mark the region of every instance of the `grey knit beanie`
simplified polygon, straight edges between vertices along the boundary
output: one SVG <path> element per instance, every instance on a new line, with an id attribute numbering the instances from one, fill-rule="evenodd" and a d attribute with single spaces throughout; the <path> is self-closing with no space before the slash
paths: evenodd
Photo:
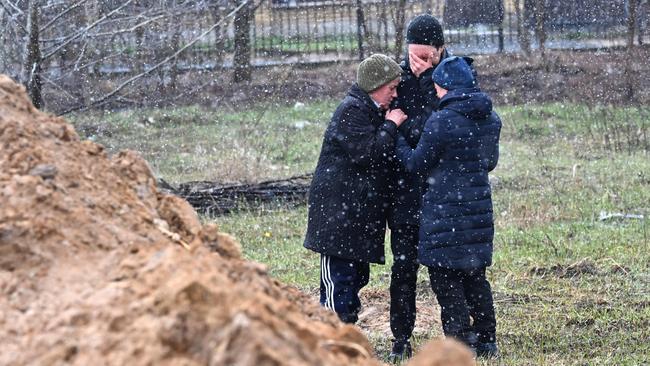
<path id="1" fill-rule="evenodd" d="M 373 54 L 360 63 L 357 70 L 357 84 L 365 92 L 369 93 L 390 82 L 401 75 L 402 71 L 401 67 L 391 58 L 382 54 Z"/>

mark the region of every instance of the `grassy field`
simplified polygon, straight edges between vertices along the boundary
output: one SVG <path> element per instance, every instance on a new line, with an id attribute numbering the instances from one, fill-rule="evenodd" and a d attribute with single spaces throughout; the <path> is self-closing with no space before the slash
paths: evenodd
<path id="1" fill-rule="evenodd" d="M 482 363 L 505 365 L 637 365 L 650 364 L 650 229 L 647 218 L 650 213 L 650 109 L 620 108 L 551 104 L 551 105 L 497 107 L 504 122 L 500 163 L 492 176 L 494 196 L 496 228 L 494 265 L 488 270 L 495 296 L 501 359 Z M 99 115 L 77 115 L 72 118 L 81 134 L 104 144 L 111 150 L 130 148 L 141 152 L 160 176 L 173 183 L 203 179 L 233 182 L 285 177 L 312 171 L 318 156 L 322 134 L 336 101 L 294 106 L 261 105 L 244 112 L 220 113 L 195 108 L 124 112 Z M 306 223 L 306 207 L 291 209 L 267 209 L 251 210 L 217 218 L 209 218 L 240 239 L 247 257 L 268 265 L 273 276 L 313 294 L 318 284 L 318 257 L 301 247 Z M 384 290 L 388 287 L 389 265 L 373 267 L 369 290 Z M 373 329 L 365 329 L 381 359 L 386 357 L 389 340 L 386 334 Z M 415 333 L 416 346 L 441 333 L 438 326 Z M 426 271 L 422 268 L 420 276 L 421 297 L 432 304 L 436 302 L 427 288 Z M 606 217 L 616 213 L 644 215 L 645 219 Z"/>

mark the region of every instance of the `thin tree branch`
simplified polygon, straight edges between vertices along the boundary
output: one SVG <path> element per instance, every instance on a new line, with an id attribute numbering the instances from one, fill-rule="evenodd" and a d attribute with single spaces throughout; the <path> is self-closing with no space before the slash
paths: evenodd
<path id="1" fill-rule="evenodd" d="M 58 115 L 64 115 L 73 111 L 84 110 L 92 106 L 101 104 L 115 95 L 125 87 L 135 81 L 149 74 L 168 62 L 175 58 L 202 38 L 213 31 L 217 27 L 219 26 L 227 19 L 234 16 L 238 11 L 250 2 L 250 0 L 246 0 L 237 7 L 218 22 L 212 25 L 209 29 L 204 32 L 170 56 L 161 61 L 149 69 L 139 74 L 132 77 L 125 81 L 112 91 L 93 102 L 87 105 L 81 105 L 67 109 Z"/>
<path id="2" fill-rule="evenodd" d="M 13 14 L 10 9 L 5 6 L 4 1 L 0 0 L 0 4 L 2 7 L 9 14 L 8 18 L 10 22 L 11 23 L 21 29 L 25 34 L 28 33 L 26 29 L 20 22 L 15 19 L 17 15 L 24 16 L 24 13 L 18 9 L 21 12 L 18 14 Z M 15 40 L 17 44 L 18 44 L 18 40 Z M 14 4 L 8 3 L 12 5 Z"/>
<path id="3" fill-rule="evenodd" d="M 88 26 L 73 35 L 66 41 L 62 43 L 53 50 L 49 52 L 41 58 L 41 61 L 44 61 L 50 57 L 54 55 L 64 47 L 74 40 L 78 38 L 89 30 L 93 28 L 104 21 L 123 8 L 129 4 L 134 0 L 128 0 L 123 4 Z"/>
<path id="4" fill-rule="evenodd" d="M 85 55 L 85 52 L 88 45 L 88 41 L 86 41 L 83 46 L 75 63 L 73 69 L 76 71 L 80 70 L 79 69 L 79 65 L 82 60 L 84 55 Z"/>
<path id="5" fill-rule="evenodd" d="M 129 28 L 117 30 L 109 32 L 97 33 L 91 34 L 87 37 L 90 38 L 97 38 L 107 36 L 111 36 L 119 34 L 124 33 L 134 32 L 137 28 L 144 26 L 161 18 L 164 18 L 168 15 L 159 15 L 157 16 L 149 19 L 133 26 Z"/>
<path id="6" fill-rule="evenodd" d="M 84 3 L 88 1 L 89 0 L 80 0 L 80 1 L 66 9 L 57 15 L 41 28 L 40 32 L 44 32 L 46 30 L 51 26 L 59 19 L 80 6 Z"/>
<path id="7" fill-rule="evenodd" d="M 3 0 L 2 3 L 3 3 L 3 7 L 7 8 L 4 6 L 4 2 L 8 3 L 12 9 L 16 11 L 19 15 L 24 15 L 24 12 L 14 4 L 12 3 L 8 0 Z M 13 18 L 13 15 L 12 16 Z"/>
<path id="8" fill-rule="evenodd" d="M 72 95 L 62 87 L 54 82 L 54 81 L 50 79 L 43 75 L 42 77 L 43 79 L 46 83 L 51 85 L 56 89 L 67 95 L 68 97 L 72 99 L 76 99 L 77 97 Z"/>

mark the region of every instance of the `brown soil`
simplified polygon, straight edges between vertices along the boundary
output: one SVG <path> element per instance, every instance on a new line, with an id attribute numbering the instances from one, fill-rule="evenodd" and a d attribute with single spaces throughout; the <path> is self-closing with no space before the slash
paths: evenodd
<path id="1" fill-rule="evenodd" d="M 195 213 L 184 200 L 158 193 L 149 165 L 133 152 L 122 152 L 109 159 L 100 145 L 79 139 L 72 127 L 63 120 L 37 111 L 28 101 L 23 89 L 4 76 L 0 76 L 0 342 L 0 364 L 133 364 L 294 365 L 377 365 L 367 339 L 357 328 L 340 323 L 335 315 L 322 309 L 306 295 L 269 277 L 265 266 L 240 259 L 238 243 L 213 225 L 202 226 Z"/>
<path id="2" fill-rule="evenodd" d="M 375 289 L 365 289 L 361 291 L 361 296 L 363 307 L 359 317 L 358 325 L 365 331 L 379 336 L 385 339 L 392 339 L 392 334 L 389 321 L 390 317 L 389 312 L 390 305 L 389 300 L 390 296 L 387 288 L 379 290 Z M 418 283 L 416 306 L 417 311 L 415 327 L 413 333 L 414 337 L 422 337 L 429 336 L 432 332 L 437 335 L 442 335 L 442 329 L 440 317 L 440 308 L 429 286 L 429 281 Z"/>
<path id="3" fill-rule="evenodd" d="M 450 339 L 437 339 L 430 342 L 421 349 L 417 355 L 409 362 L 408 366 L 470 366 L 476 364 L 472 354 L 467 348 L 458 342 Z"/>

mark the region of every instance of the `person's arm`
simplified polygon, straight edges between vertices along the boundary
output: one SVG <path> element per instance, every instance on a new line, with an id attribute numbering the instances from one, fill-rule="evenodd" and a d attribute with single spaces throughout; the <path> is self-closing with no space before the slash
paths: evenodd
<path id="1" fill-rule="evenodd" d="M 437 97 L 432 76 L 434 69 L 432 65 L 433 59 L 424 60 L 413 54 L 409 55 L 411 70 L 416 77 L 419 87 L 419 93 L 423 99 L 424 107 L 421 114 L 411 116 L 400 126 L 399 130 L 411 147 L 415 148 L 420 138 L 425 124 L 431 113 L 437 110 L 438 106 L 439 98 Z M 440 56 L 437 57 L 438 63 Z"/>
<path id="2" fill-rule="evenodd" d="M 494 126 L 491 127 L 495 129 L 492 142 L 490 145 L 490 150 L 486 151 L 486 155 L 488 162 L 488 171 L 490 172 L 495 169 L 498 163 L 499 157 L 499 146 L 500 132 L 502 124 L 500 118 L 493 111 L 493 115 L 496 122 Z"/>
<path id="3" fill-rule="evenodd" d="M 411 147 L 414 148 L 416 147 L 419 141 L 425 126 L 425 124 L 432 112 L 432 108 L 425 108 L 423 113 L 408 118 L 403 124 L 399 126 L 399 132 L 406 140 Z"/>
<path id="4" fill-rule="evenodd" d="M 409 60 L 412 73 L 416 76 L 420 90 L 420 93 L 425 101 L 425 106 L 430 107 L 432 111 L 437 109 L 438 99 L 436 93 L 432 76 L 435 68 L 434 65 L 438 65 L 443 54 L 437 52 L 433 54 L 429 58 L 423 59 L 412 53 L 409 53 Z"/>
<path id="5" fill-rule="evenodd" d="M 358 106 L 353 105 L 343 111 L 334 133 L 334 138 L 347 154 L 353 163 L 366 167 L 385 160 L 389 157 L 394 155 L 395 138 L 398 135 L 397 124 L 390 120 L 385 120 L 383 124 L 376 129 L 368 120 Z"/>
<path id="6" fill-rule="evenodd" d="M 400 135 L 397 140 L 396 153 L 398 159 L 407 171 L 415 173 L 426 173 L 438 164 L 440 156 L 443 150 L 445 132 L 443 129 L 442 122 L 439 114 L 433 114 L 426 122 L 423 132 L 416 148 L 412 149 L 404 136 Z"/>

